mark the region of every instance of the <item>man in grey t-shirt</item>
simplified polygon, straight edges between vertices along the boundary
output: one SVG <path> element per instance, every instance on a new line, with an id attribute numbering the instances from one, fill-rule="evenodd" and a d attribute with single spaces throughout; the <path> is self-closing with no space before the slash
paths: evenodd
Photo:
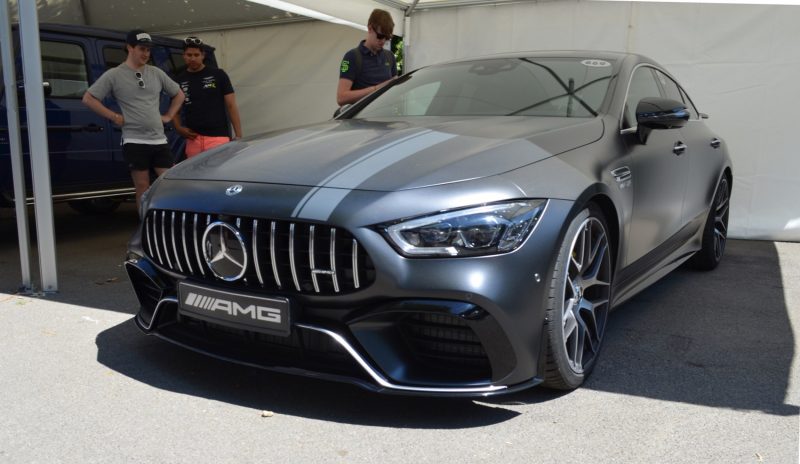
<path id="1" fill-rule="evenodd" d="M 175 116 L 184 100 L 184 95 L 179 86 L 160 69 L 147 64 L 153 42 L 149 34 L 141 30 L 134 30 L 127 33 L 126 48 L 128 53 L 126 61 L 115 68 L 107 70 L 84 94 L 82 102 L 95 112 L 122 127 L 123 154 L 129 165 L 136 192 L 137 208 L 140 207 L 141 197 L 150 185 L 150 168 L 159 176 L 173 165 L 173 157 L 169 149 L 163 126 Z M 115 113 L 101 102 L 107 96 L 113 96 L 121 107 L 122 114 Z M 172 98 L 168 111 L 162 115 L 159 108 L 160 96 L 162 91 Z"/>

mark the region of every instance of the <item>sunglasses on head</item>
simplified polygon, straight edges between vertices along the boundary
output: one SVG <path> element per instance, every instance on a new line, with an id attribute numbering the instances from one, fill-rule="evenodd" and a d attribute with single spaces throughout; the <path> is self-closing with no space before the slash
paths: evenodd
<path id="1" fill-rule="evenodd" d="M 184 44 L 189 45 L 203 45 L 203 44 L 202 40 L 196 37 L 186 37 L 184 40 Z"/>
<path id="2" fill-rule="evenodd" d="M 145 88 L 145 83 L 143 80 L 143 75 L 142 73 L 137 71 L 136 73 L 135 71 L 135 76 L 137 80 L 137 84 L 141 89 Z"/>

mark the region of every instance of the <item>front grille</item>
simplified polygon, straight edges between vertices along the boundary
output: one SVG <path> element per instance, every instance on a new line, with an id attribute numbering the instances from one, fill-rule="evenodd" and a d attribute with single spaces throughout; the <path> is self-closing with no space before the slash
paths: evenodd
<path id="1" fill-rule="evenodd" d="M 479 338 L 466 322 L 458 317 L 447 314 L 435 313 L 420 313 L 409 313 L 399 321 L 400 330 L 407 345 L 418 360 L 424 364 L 432 367 L 481 372 L 487 376 L 491 376 L 491 367 L 486 353 Z"/>
<path id="2" fill-rule="evenodd" d="M 234 287 L 312 294 L 335 294 L 351 292 L 369 286 L 375 279 L 374 266 L 363 248 L 347 230 L 319 224 L 166 210 L 150 210 L 145 218 L 142 236 L 144 251 L 153 262 L 170 271 L 202 281 L 217 282 L 222 280 L 214 274 L 204 258 L 203 235 L 208 225 L 220 221 L 233 227 L 241 234 L 249 258 L 243 276 L 227 284 Z"/>

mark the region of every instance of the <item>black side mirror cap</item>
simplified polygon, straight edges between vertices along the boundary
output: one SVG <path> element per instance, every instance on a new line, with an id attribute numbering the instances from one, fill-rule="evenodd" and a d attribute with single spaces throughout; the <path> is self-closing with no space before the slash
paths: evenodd
<path id="1" fill-rule="evenodd" d="M 640 128 L 657 129 L 670 129 L 683 127 L 690 118 L 690 114 L 684 103 L 669 99 L 651 97 L 647 97 L 639 101 L 636 108 L 636 116 L 637 124 Z"/>

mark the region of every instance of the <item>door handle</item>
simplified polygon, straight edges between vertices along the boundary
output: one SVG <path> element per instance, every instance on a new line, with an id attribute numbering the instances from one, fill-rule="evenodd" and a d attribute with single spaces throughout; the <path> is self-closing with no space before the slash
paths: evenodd
<path id="1" fill-rule="evenodd" d="M 96 124 L 92 123 L 82 127 L 82 130 L 88 132 L 100 132 L 104 131 L 104 127 Z"/>
<path id="2" fill-rule="evenodd" d="M 715 137 L 715 138 L 712 139 L 710 143 L 710 146 L 714 148 L 719 148 L 721 145 L 721 141 L 720 139 Z"/>
<path id="3" fill-rule="evenodd" d="M 677 141 L 673 147 L 673 153 L 677 155 L 679 155 L 683 154 L 688 147 L 687 146 L 687 145 L 680 141 Z"/>

